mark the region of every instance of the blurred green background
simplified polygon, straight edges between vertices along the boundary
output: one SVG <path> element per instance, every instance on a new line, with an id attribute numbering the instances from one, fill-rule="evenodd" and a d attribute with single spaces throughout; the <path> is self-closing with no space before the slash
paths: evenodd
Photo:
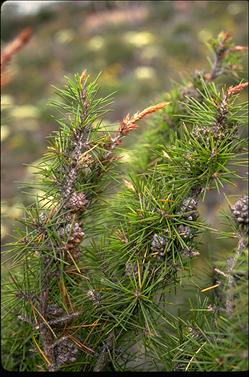
<path id="1" fill-rule="evenodd" d="M 181 77 L 198 69 L 208 70 L 207 49 L 204 44 L 211 36 L 215 37 L 221 30 L 228 31 L 233 37 L 236 44 L 248 45 L 248 1 L 206 1 L 197 1 L 40 1 L 7 1 L 2 4 L 1 13 L 1 34 L 2 50 L 24 28 L 30 26 L 33 30 L 32 38 L 11 60 L 7 68 L 12 80 L 2 88 L 1 98 L 2 110 L 1 139 L 2 146 L 1 171 L 1 219 L 1 231 L 2 243 L 9 241 L 9 234 L 13 233 L 13 225 L 22 213 L 22 206 L 29 200 L 24 194 L 18 182 L 29 179 L 33 169 L 26 164 L 35 163 L 46 149 L 47 137 L 57 126 L 51 117 L 53 110 L 49 105 L 54 95 L 54 88 L 50 85 L 61 86 L 64 82 L 64 75 L 70 75 L 85 69 L 94 77 L 101 71 L 101 95 L 106 95 L 117 90 L 111 112 L 106 115 L 106 121 L 118 122 L 127 112 L 131 113 L 155 102 L 161 93 L 170 89 L 172 80 L 179 81 Z M 129 147 L 134 139 L 132 135 L 126 142 L 125 146 Z M 246 70 L 246 57 L 244 57 Z"/>

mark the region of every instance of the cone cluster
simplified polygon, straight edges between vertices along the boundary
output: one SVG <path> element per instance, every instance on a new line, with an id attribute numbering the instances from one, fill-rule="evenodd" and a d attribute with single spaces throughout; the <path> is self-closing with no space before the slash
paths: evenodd
<path id="1" fill-rule="evenodd" d="M 72 257 L 77 259 L 79 255 L 79 250 L 78 246 L 82 240 L 84 236 L 84 233 L 82 229 L 79 224 L 77 222 L 73 224 L 67 224 L 64 229 L 64 227 L 60 228 L 59 232 L 59 236 L 63 238 L 63 250 L 68 251 L 69 251 L 72 256 Z M 70 256 L 67 257 L 68 261 L 70 261 Z"/>
<path id="2" fill-rule="evenodd" d="M 89 299 L 93 302 L 94 306 L 99 306 L 100 304 L 100 296 L 98 292 L 92 289 L 90 289 L 89 291 L 88 289 L 87 295 Z"/>
<path id="3" fill-rule="evenodd" d="M 60 317 L 61 316 L 66 312 L 60 307 L 56 304 L 49 304 L 47 308 L 47 316 L 49 320 L 53 320 Z"/>
<path id="4" fill-rule="evenodd" d="M 211 135 L 215 141 L 220 141 L 224 139 L 225 135 L 223 128 L 218 125 L 215 125 L 211 127 L 205 126 L 198 126 L 193 129 L 193 135 L 198 141 L 205 140 L 209 145 L 209 139 Z"/>
<path id="5" fill-rule="evenodd" d="M 138 271 L 138 269 L 137 265 L 131 262 L 127 262 L 125 265 L 125 276 L 133 276 L 133 274 L 137 275 Z"/>
<path id="6" fill-rule="evenodd" d="M 153 237 L 151 244 L 151 250 L 152 252 L 157 254 L 157 257 L 160 259 L 164 257 L 164 251 L 166 244 L 168 240 L 169 239 L 165 236 L 160 235 L 156 234 L 154 234 Z"/>
<path id="7" fill-rule="evenodd" d="M 193 236 L 192 231 L 191 233 L 191 228 L 189 226 L 182 224 L 180 224 L 178 228 L 179 234 L 180 234 L 182 238 L 187 239 L 191 239 Z"/>
<path id="8" fill-rule="evenodd" d="M 196 199 L 191 197 L 189 197 L 184 199 L 180 210 L 183 215 L 184 218 L 190 221 L 196 220 L 198 217 L 197 206 L 198 208 L 198 203 Z"/>
<path id="9" fill-rule="evenodd" d="M 66 363 L 71 363 L 76 361 L 77 360 L 76 356 L 78 352 L 78 349 L 75 344 L 67 339 L 66 339 L 61 342 L 55 347 L 55 352 L 56 362 L 57 366 L 60 366 Z"/>
<path id="10" fill-rule="evenodd" d="M 88 202 L 84 193 L 82 192 L 76 193 L 78 192 L 74 192 L 70 197 L 67 203 L 66 204 L 66 208 L 67 208 L 75 212 L 82 210 L 84 210 Z"/>
<path id="11" fill-rule="evenodd" d="M 241 225 L 248 225 L 249 221 L 248 204 L 249 206 L 249 198 L 248 196 L 244 196 L 237 201 L 235 202 L 234 206 L 231 207 L 231 210 L 237 223 Z"/>
<path id="12" fill-rule="evenodd" d="M 193 221 L 197 220 L 198 216 L 198 210 L 197 212 L 198 205 L 198 201 L 193 197 L 188 197 L 183 200 L 182 204 L 178 213 L 179 214 L 181 215 L 183 219 L 185 219 L 189 221 Z M 192 231 L 190 226 L 183 224 L 179 224 L 178 229 L 179 233 L 183 239 L 187 240 L 193 238 L 193 236 Z"/>

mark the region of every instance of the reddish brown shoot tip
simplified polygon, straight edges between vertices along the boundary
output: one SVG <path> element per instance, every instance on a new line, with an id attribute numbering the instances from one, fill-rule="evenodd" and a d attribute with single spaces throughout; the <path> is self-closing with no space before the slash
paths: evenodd
<path id="1" fill-rule="evenodd" d="M 236 94 L 240 92 L 247 87 L 249 83 L 247 82 L 243 83 L 237 85 L 233 87 L 234 86 L 229 87 L 227 91 L 227 95 L 230 96 Z"/>
<path id="2" fill-rule="evenodd" d="M 87 71 L 88 70 L 84 69 L 81 74 L 80 79 L 81 84 L 85 79 L 86 77 Z"/>
<path id="3" fill-rule="evenodd" d="M 235 51 L 239 52 L 248 51 L 248 46 L 242 46 L 238 45 L 233 47 L 232 47 L 228 50 L 231 51 Z"/>

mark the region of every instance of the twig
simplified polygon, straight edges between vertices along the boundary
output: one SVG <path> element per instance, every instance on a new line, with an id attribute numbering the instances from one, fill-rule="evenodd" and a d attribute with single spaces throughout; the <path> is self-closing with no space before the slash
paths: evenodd
<path id="1" fill-rule="evenodd" d="M 86 126 L 80 129 L 80 127 L 84 122 L 87 118 L 88 114 L 88 105 L 86 91 L 86 83 L 84 82 L 82 90 L 80 95 L 83 106 L 83 112 L 80 116 L 81 120 L 81 124 L 77 127 L 79 131 L 74 134 L 75 141 L 74 142 L 74 148 L 70 156 L 71 162 L 66 173 L 65 183 L 62 188 L 62 194 L 63 202 L 67 201 L 68 198 L 72 192 L 74 183 L 77 177 L 77 164 L 82 153 L 86 150 L 88 145 L 87 141 L 91 131 L 91 126 Z M 81 82 L 85 78 L 86 72 L 84 69 L 81 76 Z"/>
<path id="2" fill-rule="evenodd" d="M 9 78 L 7 78 L 6 79 L 4 70 L 5 70 L 7 64 L 11 59 L 14 54 L 18 51 L 28 42 L 32 35 L 32 29 L 29 27 L 21 31 L 12 42 L 9 43 L 1 55 L 1 86 L 4 86 L 9 80 Z"/>
<path id="3" fill-rule="evenodd" d="M 54 371 L 58 368 L 53 345 L 54 343 L 54 338 L 48 325 L 55 325 L 62 322 L 66 322 L 79 315 L 78 312 L 49 321 L 47 311 L 49 294 L 52 276 L 52 264 L 56 263 L 53 257 L 47 256 L 43 256 L 43 270 L 41 274 L 42 278 L 42 286 L 40 302 L 40 309 L 42 316 L 46 319 L 46 323 L 42 322 L 37 327 L 40 331 L 44 346 L 44 353 L 50 362 L 49 371 Z M 68 168 L 67 174 L 65 174 L 64 184 L 62 186 L 62 194 L 60 207 L 64 208 L 66 203 L 69 199 L 70 195 L 72 195 L 74 183 L 77 177 L 77 162 L 85 146 L 91 130 L 90 126 L 80 127 L 87 118 L 88 112 L 88 108 L 85 85 L 84 84 L 80 95 L 83 105 L 84 110 L 81 116 L 81 124 L 78 128 L 78 132 L 74 133 L 74 148 L 71 154 L 71 162 Z M 82 72 L 81 79 L 85 77 Z M 79 225 L 77 231 L 81 230 Z M 80 232 L 81 236 L 84 232 Z M 78 223 L 74 223 L 75 226 Z M 78 244 L 78 237 L 77 242 Z"/>
<path id="4" fill-rule="evenodd" d="M 47 321 L 47 324 L 52 325 L 58 324 L 61 323 L 65 323 L 71 321 L 73 319 L 78 317 L 81 313 L 82 312 L 74 312 L 76 313 L 71 313 L 67 315 L 63 316 L 53 320 Z M 41 325 L 37 325 L 39 326 L 36 326 L 36 329 L 40 328 Z"/>
<path id="5" fill-rule="evenodd" d="M 204 77 L 207 81 L 211 81 L 215 79 L 223 73 L 222 64 L 223 61 L 226 55 L 227 55 L 231 52 L 243 52 L 248 50 L 248 46 L 237 46 L 229 47 L 229 44 L 226 45 L 226 42 L 230 40 L 231 38 L 230 34 L 226 32 L 221 32 L 218 37 L 219 39 L 220 37 L 220 42 L 216 48 L 214 61 L 212 66 L 211 73 L 207 73 Z"/>
<path id="6" fill-rule="evenodd" d="M 225 42 L 231 38 L 230 34 L 226 32 L 223 32 L 219 34 L 221 40 L 220 41 L 219 45 L 216 47 L 215 56 L 212 68 L 211 73 L 206 74 L 205 77 L 207 81 L 211 81 L 215 79 L 221 74 L 222 74 L 222 61 L 224 57 L 226 52 L 227 52 L 229 47 L 225 46 Z"/>

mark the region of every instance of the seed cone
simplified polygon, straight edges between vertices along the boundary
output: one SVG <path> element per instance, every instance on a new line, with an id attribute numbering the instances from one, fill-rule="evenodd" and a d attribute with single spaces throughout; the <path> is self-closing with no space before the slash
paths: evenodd
<path id="1" fill-rule="evenodd" d="M 78 352 L 78 348 L 75 345 L 75 344 L 70 341 L 66 339 L 64 341 L 60 343 L 55 347 L 56 363 L 59 367 L 60 366 L 66 363 L 74 362 L 77 360 L 76 356 Z"/>
<path id="2" fill-rule="evenodd" d="M 155 253 L 157 253 L 157 255 L 159 258 L 160 259 L 164 257 L 164 252 L 165 246 L 168 240 L 167 237 L 158 235 L 159 234 L 154 234 L 153 237 L 151 244 L 151 251 Z"/>
<path id="3" fill-rule="evenodd" d="M 88 202 L 84 193 L 82 192 L 79 193 L 75 192 L 71 195 L 71 196 L 66 204 L 66 208 L 67 208 L 74 211 L 84 210 Z"/>
<path id="4" fill-rule="evenodd" d="M 244 196 L 235 202 L 234 206 L 231 207 L 231 210 L 235 219 L 238 224 L 246 226 L 249 222 L 249 214 L 248 212 L 249 198 L 248 196 Z"/>
<path id="5" fill-rule="evenodd" d="M 195 220 L 198 218 L 198 213 L 197 211 L 198 203 L 196 199 L 191 197 L 189 197 L 184 199 L 180 211 L 181 209 L 181 213 L 183 213 L 184 217 L 185 218 L 190 221 Z"/>

